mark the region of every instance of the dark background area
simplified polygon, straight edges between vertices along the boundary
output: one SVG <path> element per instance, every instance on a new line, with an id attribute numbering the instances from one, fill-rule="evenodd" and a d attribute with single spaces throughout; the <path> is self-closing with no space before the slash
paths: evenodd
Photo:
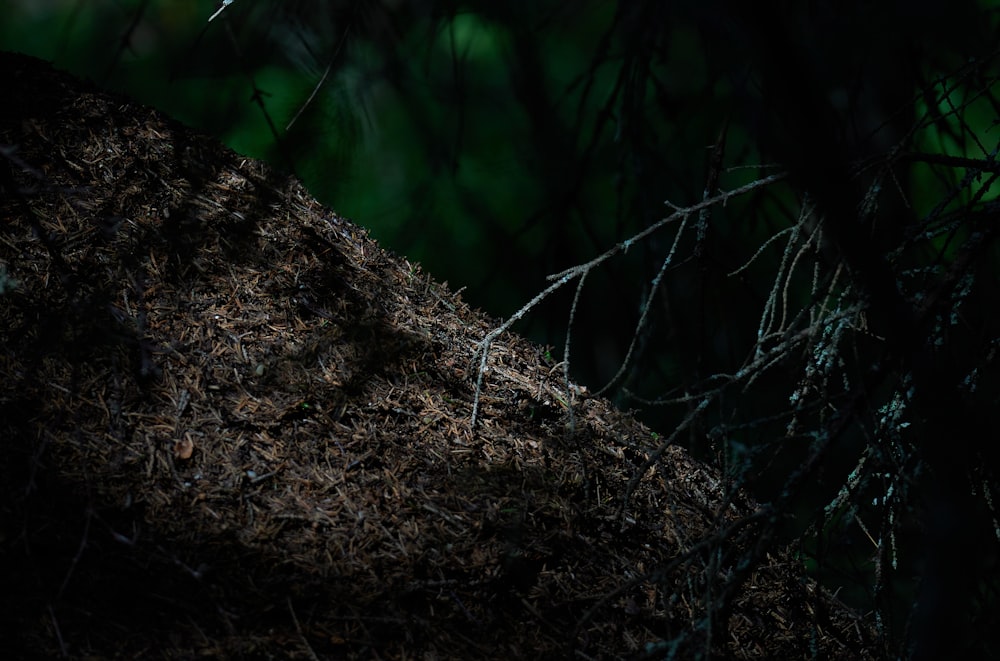
<path id="1" fill-rule="evenodd" d="M 508 318 L 548 284 L 546 276 L 588 261 L 663 219 L 674 205 L 686 206 L 782 170 L 789 179 L 712 207 L 693 233 L 661 228 L 589 275 L 573 319 L 572 376 L 595 392 L 617 373 L 634 342 L 632 357 L 607 394 L 665 435 L 691 414 L 693 402 L 649 407 L 646 402 L 704 392 L 718 375 L 737 375 L 755 350 L 776 282 L 790 255 L 780 237 L 810 209 L 827 218 L 823 238 L 780 292 L 789 311 L 814 309 L 816 281 L 845 266 L 843 297 L 865 303 L 867 329 L 848 350 L 834 340 L 810 344 L 811 355 L 791 352 L 752 382 L 716 401 L 676 441 L 723 465 L 762 499 L 788 505 L 782 536 L 802 540 L 803 561 L 853 605 L 885 614 L 890 637 L 914 639 L 918 656 L 943 643 L 921 639 L 919 628 L 963 621 L 957 630 L 983 632 L 996 620 L 997 581 L 968 580 L 958 574 L 996 570 L 993 452 L 979 429 L 990 428 L 998 393 L 993 358 L 997 350 L 995 213 L 997 132 L 997 13 L 988 2 L 776 3 L 763 6 L 721 2 L 329 2 L 236 0 L 210 23 L 211 2 L 6 2 L 0 47 L 38 55 L 218 136 L 238 151 L 297 173 L 321 201 L 369 229 L 385 246 L 412 259 L 496 317 Z M 516 328 L 561 354 L 575 290 L 571 284 L 532 310 Z M 964 542 L 980 547 L 972 559 L 937 551 Z M 848 424 L 835 426 L 823 408 L 840 412 L 857 399 Z M 895 570 L 876 578 L 873 542 Z M 928 610 L 910 613 L 921 576 Z M 817 404 L 799 417 L 794 414 L 799 396 Z M 799 474 L 809 475 L 792 500 L 786 497 Z M 834 427 L 838 444 L 832 452 L 821 442 Z M 937 524 L 964 512 L 956 531 Z M 902 557 L 885 550 L 890 531 Z M 648 297 L 648 323 L 636 329 Z M 814 375 L 829 362 L 822 386 Z"/>

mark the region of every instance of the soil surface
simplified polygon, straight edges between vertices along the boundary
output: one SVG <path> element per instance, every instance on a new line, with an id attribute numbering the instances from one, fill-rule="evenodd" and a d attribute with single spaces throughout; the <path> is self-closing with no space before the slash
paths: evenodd
<path id="1" fill-rule="evenodd" d="M 0 110 L 0 471 L 4 650 L 50 658 L 699 658 L 870 658 L 876 646 L 867 623 L 805 577 L 802 566 L 760 534 L 770 513 L 730 486 L 724 476 L 571 383 L 546 349 L 505 333 L 490 348 L 476 428 L 470 426 L 481 340 L 498 325 L 410 263 L 381 249 L 361 228 L 320 205 L 294 181 L 126 99 L 110 96 L 28 57 L 0 53 L 0 82 L 7 98 Z"/>

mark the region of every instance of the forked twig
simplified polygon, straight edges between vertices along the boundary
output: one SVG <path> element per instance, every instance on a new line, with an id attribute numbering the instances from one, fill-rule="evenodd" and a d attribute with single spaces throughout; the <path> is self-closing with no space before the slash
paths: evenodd
<path id="1" fill-rule="evenodd" d="M 641 241 L 668 224 L 679 221 L 683 222 L 692 215 L 718 204 L 726 204 L 730 199 L 772 184 L 785 178 L 785 173 L 776 173 L 729 191 L 723 192 L 687 207 L 677 207 L 672 205 L 674 212 L 629 238 L 616 244 L 605 252 L 586 263 L 578 265 L 547 277 L 551 283 L 506 321 L 486 335 L 477 345 L 473 360 L 478 356 L 479 362 L 471 421 L 471 425 L 474 429 L 478 421 L 483 379 L 487 369 L 488 354 L 494 340 L 520 320 L 530 311 L 553 293 L 577 277 L 583 278 L 591 271 L 618 254 L 626 252 L 634 243 Z"/>

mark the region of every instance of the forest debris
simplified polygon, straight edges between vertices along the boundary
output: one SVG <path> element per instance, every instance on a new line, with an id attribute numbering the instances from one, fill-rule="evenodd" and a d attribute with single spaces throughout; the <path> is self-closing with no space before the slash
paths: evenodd
<path id="1" fill-rule="evenodd" d="M 2 87 L 29 105 L 7 104 L 0 116 L 0 143 L 16 145 L 17 161 L 8 160 L 14 191 L 0 200 L 3 225 L 0 258 L 19 287 L 7 290 L 0 312 L 0 434 L 8 441 L 0 466 L 8 495 L 0 541 L 8 572 L 4 620 L 17 634 L 7 649 L 76 657 L 223 656 L 314 658 L 427 656 L 461 658 L 569 657 L 617 658 L 669 649 L 734 657 L 870 656 L 871 634 L 866 622 L 803 577 L 802 567 L 783 556 L 766 556 L 742 582 L 740 562 L 753 536 L 733 534 L 758 508 L 714 471 L 671 446 L 639 483 L 624 516 L 618 516 L 625 487 L 659 444 L 651 432 L 601 399 L 574 397 L 540 348 L 509 334 L 495 338 L 477 430 L 471 430 L 475 344 L 496 325 L 404 260 L 384 252 L 358 227 L 319 205 L 298 184 L 142 107 L 104 95 L 30 58 L 7 55 Z M 564 423 L 571 403 L 578 419 L 572 436 Z"/>

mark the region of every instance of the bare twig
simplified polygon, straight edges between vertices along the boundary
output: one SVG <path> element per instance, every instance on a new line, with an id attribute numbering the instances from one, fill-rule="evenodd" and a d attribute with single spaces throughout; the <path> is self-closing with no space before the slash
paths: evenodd
<path id="1" fill-rule="evenodd" d="M 687 207 L 678 207 L 671 205 L 674 209 L 673 213 L 604 252 L 590 261 L 551 275 L 547 278 L 551 283 L 506 321 L 489 333 L 478 344 L 473 358 L 479 360 L 471 423 L 474 429 L 478 421 L 483 379 L 486 372 L 488 355 L 494 340 L 520 320 L 542 301 L 574 279 L 583 276 L 618 254 L 626 252 L 632 245 L 645 239 L 655 232 L 672 223 L 681 222 L 680 234 L 683 230 L 686 219 L 704 209 L 720 204 L 724 205 L 731 199 L 780 181 L 785 177 L 785 173 L 778 173 L 760 179 L 730 191 L 724 192 Z M 671 253 L 667 257 L 668 264 L 678 243 L 676 238 Z"/>

